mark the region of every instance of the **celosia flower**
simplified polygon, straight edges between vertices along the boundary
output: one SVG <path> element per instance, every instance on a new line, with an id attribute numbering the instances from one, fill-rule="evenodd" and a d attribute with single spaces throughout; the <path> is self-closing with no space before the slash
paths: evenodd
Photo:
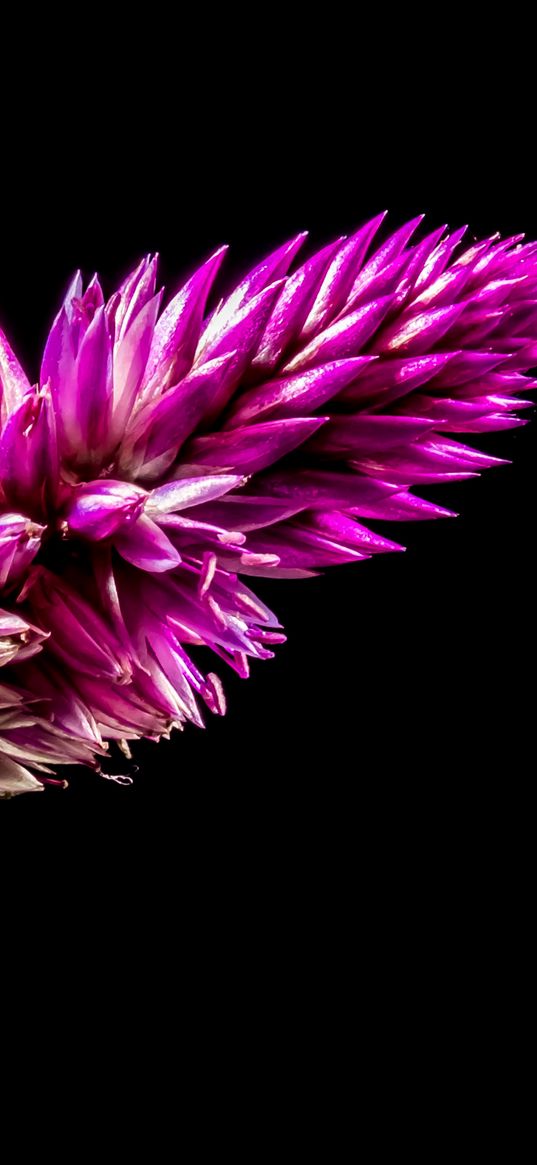
<path id="1" fill-rule="evenodd" d="M 47 339 L 38 386 L 31 386 L 2 332 L 0 336 L 1 429 L 0 444 L 0 660 L 6 681 L 0 690 L 0 793 L 40 789 L 61 762 L 97 765 L 110 740 L 156 739 L 189 721 L 202 726 L 201 704 L 220 714 L 226 710 L 220 678 L 200 671 L 195 650 L 204 645 L 246 677 L 250 658 L 267 659 L 284 637 L 276 618 L 245 583 L 244 576 L 300 578 L 327 566 L 401 548 L 368 523 L 444 517 L 450 512 L 419 497 L 413 486 L 468 478 L 499 462 L 454 437 L 522 425 L 517 413 L 529 403 L 517 395 L 535 385 L 525 374 L 537 363 L 537 245 L 496 237 L 463 248 L 463 231 L 436 230 L 415 242 L 417 218 L 377 245 L 380 215 L 349 239 L 339 239 L 296 266 L 305 235 L 299 235 L 260 263 L 211 312 L 206 305 L 225 250 L 208 259 L 162 310 L 154 258 L 146 258 L 107 302 L 96 276 L 85 290 L 77 274 Z"/>

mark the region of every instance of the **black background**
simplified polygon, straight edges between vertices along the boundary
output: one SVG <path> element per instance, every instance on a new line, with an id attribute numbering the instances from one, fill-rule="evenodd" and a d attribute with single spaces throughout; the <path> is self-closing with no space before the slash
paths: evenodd
<path id="1" fill-rule="evenodd" d="M 274 661 L 254 667 L 250 682 L 224 675 L 230 713 L 159 746 L 140 746 L 140 774 L 128 790 L 82 772 L 65 792 L 15 798 L 0 808 L 2 924 L 15 903 L 14 937 L 6 942 L 3 1021 L 16 1016 L 20 1071 L 5 1057 L 15 1090 L 30 1085 L 34 1119 L 19 1123 L 18 1138 L 33 1123 L 41 1095 L 59 1132 L 70 1081 L 82 1110 L 78 1127 L 87 1138 L 109 1107 L 120 1126 L 121 1148 L 130 1129 L 153 1150 L 167 1117 L 174 1140 L 185 1135 L 185 1110 L 194 1110 L 196 1145 L 209 1129 L 245 1144 L 251 1117 L 261 1138 L 281 1144 L 278 1116 L 292 1117 L 297 1147 L 312 1133 L 333 1154 L 352 1112 L 351 1137 L 431 1142 L 480 1145 L 487 1133 L 512 1148 L 529 1087 L 516 1034 L 527 1030 L 533 921 L 535 572 L 534 549 L 536 423 L 482 443 L 514 464 L 433 495 L 463 515 L 455 521 L 397 526 L 408 553 L 334 570 L 315 580 L 258 586 L 280 615 L 289 637 Z M 146 250 L 159 249 L 167 287 L 222 240 L 232 244 L 229 276 L 299 229 L 309 228 L 314 247 L 389 206 L 392 227 L 424 210 L 430 226 L 468 222 L 474 235 L 524 231 L 535 239 L 533 43 L 524 19 L 486 12 L 473 32 L 468 12 L 313 9 L 294 14 L 274 6 L 217 13 L 204 6 L 199 32 L 192 28 L 193 10 L 123 11 L 119 34 L 112 37 L 111 12 L 32 13 L 24 11 L 20 37 L 3 35 L 0 159 L 0 320 L 34 374 L 47 329 L 72 268 L 101 271 L 107 290 Z M 54 1074 L 50 1067 L 64 1013 L 72 1036 Z M 89 1085 L 73 1066 L 94 1051 Z"/>
<path id="2" fill-rule="evenodd" d="M 124 790 L 91 774 L 74 775 L 68 791 L 16 799 L 1 810 L 14 822 L 130 821 L 159 833 L 172 820 L 195 837 L 268 839 L 288 822 L 295 837 L 309 830 L 322 841 L 323 828 L 360 830 L 364 816 L 381 831 L 386 812 L 396 833 L 400 812 L 413 821 L 428 807 L 437 821 L 485 817 L 502 789 L 522 786 L 533 764 L 532 662 L 535 649 L 533 537 L 536 429 L 532 426 L 474 442 L 514 464 L 487 473 L 480 479 L 427 493 L 462 514 L 456 521 L 399 525 L 386 532 L 409 547 L 406 553 L 329 571 L 313 581 L 260 583 L 257 590 L 279 613 L 289 638 L 272 662 L 253 666 L 248 683 L 223 674 L 230 709 L 224 721 L 208 716 L 205 733 L 191 728 L 158 747 L 144 743 L 136 752 L 140 768 L 133 786 Z M 428 226 L 469 224 L 471 236 L 524 231 L 537 236 L 537 208 L 523 169 L 529 145 L 517 118 L 510 123 L 504 88 L 490 85 L 495 54 L 475 63 L 473 80 L 458 78 L 458 105 L 452 104 L 452 87 L 437 87 L 435 55 L 391 66 L 389 87 L 375 69 L 365 77 L 338 40 L 271 63 L 270 52 L 242 71 L 211 58 L 191 84 L 179 74 L 169 53 L 151 65 L 147 87 L 136 85 L 124 61 L 108 90 L 112 58 L 102 60 L 102 74 L 68 91 L 53 84 L 20 128 L 6 127 L 2 196 L 5 227 L 0 282 L 0 313 L 3 325 L 32 374 L 53 314 L 73 268 L 100 272 L 108 292 L 145 251 L 160 251 L 162 280 L 171 291 L 179 278 L 223 240 L 232 245 L 222 284 L 287 237 L 307 226 L 314 248 L 388 206 L 391 228 L 424 210 Z"/>

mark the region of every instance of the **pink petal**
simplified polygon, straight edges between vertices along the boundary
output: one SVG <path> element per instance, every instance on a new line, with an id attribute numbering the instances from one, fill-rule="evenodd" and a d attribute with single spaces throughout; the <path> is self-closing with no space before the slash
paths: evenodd
<path id="1" fill-rule="evenodd" d="M 123 558 L 135 566 L 143 570 L 160 573 L 175 568 L 181 561 L 181 556 L 163 530 L 144 513 L 138 519 L 118 530 L 114 538 L 114 545 Z"/>

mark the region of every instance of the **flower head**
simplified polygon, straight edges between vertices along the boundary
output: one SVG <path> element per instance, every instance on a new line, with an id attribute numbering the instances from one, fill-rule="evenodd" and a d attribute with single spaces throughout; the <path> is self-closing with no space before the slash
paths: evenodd
<path id="1" fill-rule="evenodd" d="M 38 384 L 32 387 L 2 331 L 0 335 L 0 660 L 6 680 L 0 691 L 0 794 L 41 788 L 58 763 L 97 764 L 109 740 L 156 739 L 189 721 L 202 726 L 202 706 L 220 714 L 226 709 L 219 675 L 200 670 L 196 649 L 206 647 L 245 677 L 251 660 L 269 658 L 284 636 L 276 618 L 245 583 L 245 576 L 300 578 L 334 563 L 350 562 L 402 548 L 382 534 L 382 522 L 446 517 L 450 512 L 419 497 L 412 487 L 470 477 L 501 462 L 459 440 L 458 436 L 523 425 L 517 413 L 530 403 L 518 395 L 535 386 L 526 373 L 537 364 L 537 244 L 496 237 L 464 246 L 464 231 L 437 230 L 418 238 L 419 218 L 378 242 L 383 215 L 300 262 L 303 233 L 277 249 L 211 309 L 209 301 L 225 248 L 213 254 L 163 307 L 155 257 L 146 257 L 107 301 L 96 276 L 86 288 L 76 274 L 47 340 Z"/>

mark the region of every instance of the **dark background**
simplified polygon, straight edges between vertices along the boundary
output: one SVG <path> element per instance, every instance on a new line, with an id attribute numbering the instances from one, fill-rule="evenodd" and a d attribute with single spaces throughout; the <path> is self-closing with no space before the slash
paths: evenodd
<path id="1" fill-rule="evenodd" d="M 314 581 L 259 583 L 257 590 L 279 613 L 289 638 L 272 662 L 255 665 L 248 683 L 222 672 L 230 708 L 224 721 L 208 716 L 205 733 L 191 728 L 158 747 L 142 743 L 136 754 L 141 769 L 128 790 L 85 773 L 73 777 L 68 792 L 16 799 L 3 809 L 12 821 L 130 820 L 159 831 L 171 820 L 195 836 L 268 837 L 286 826 L 315 835 L 323 847 L 323 829 L 360 829 L 364 816 L 381 831 L 387 813 L 396 832 L 400 813 L 473 819 L 500 811 L 504 790 L 522 787 L 533 763 L 532 663 L 535 651 L 533 535 L 536 428 L 531 426 L 474 443 L 513 460 L 512 465 L 426 495 L 462 513 L 458 520 L 393 526 L 387 534 L 407 544 L 408 552 L 329 571 Z M 170 291 L 190 268 L 222 240 L 232 244 L 223 283 L 278 243 L 307 226 L 313 247 L 353 228 L 384 207 L 390 208 L 389 228 L 424 210 L 428 226 L 469 224 L 471 235 L 537 233 L 537 207 L 523 169 L 529 145 L 517 118 L 509 124 L 503 86 L 489 84 L 496 68 L 494 55 L 481 56 L 470 83 L 466 67 L 457 78 L 458 106 L 452 105 L 452 85 L 438 89 L 435 54 L 392 67 L 390 88 L 375 70 L 365 79 L 338 42 L 272 64 L 269 57 L 244 71 L 205 64 L 194 85 L 172 72 L 169 56 L 157 65 L 165 89 L 135 87 L 126 64 L 107 93 L 111 60 L 74 92 L 54 87 L 11 134 L 7 123 L 2 187 L 4 230 L 0 284 L 1 322 L 34 375 L 44 337 L 73 268 L 101 272 L 107 291 L 149 249 L 162 253 L 161 277 Z"/>
<path id="2" fill-rule="evenodd" d="M 533 553 L 537 424 L 486 440 L 487 449 L 513 459 L 513 465 L 433 495 L 463 515 L 455 521 L 397 527 L 408 553 L 327 572 L 319 580 L 258 586 L 284 622 L 290 640 L 245 683 L 225 674 L 229 715 L 158 746 L 140 746 L 140 774 L 127 790 L 82 772 L 65 792 L 16 798 L 0 807 L 4 1022 L 15 1016 L 20 1067 L 4 1055 L 13 1090 L 26 1106 L 16 1135 L 46 1134 L 35 1108 L 43 1100 L 57 1145 L 60 1125 L 103 1139 L 99 1118 L 108 1109 L 120 1126 L 121 1148 L 131 1128 L 152 1154 L 168 1118 L 175 1143 L 194 1111 L 196 1145 L 210 1131 L 246 1142 L 249 1120 L 281 1149 L 280 1113 L 294 1122 L 297 1146 L 312 1132 L 334 1158 L 334 1143 L 395 1136 L 430 1150 L 430 1142 L 505 1145 L 510 1159 L 528 1094 L 527 1056 L 534 893 L 535 566 Z M 297 13 L 271 5 L 219 10 L 193 8 L 124 10 L 115 36 L 110 9 L 22 11 L 19 36 L 2 27 L 0 155 L 0 321 L 35 373 L 42 342 L 72 268 L 101 271 L 107 289 L 147 250 L 159 249 L 167 286 L 221 241 L 232 243 L 231 275 L 298 230 L 309 227 L 314 247 L 389 206 L 391 227 L 424 210 L 430 225 L 469 223 L 473 234 L 537 232 L 533 171 L 535 154 L 534 41 L 527 18 L 505 10 L 458 14 L 452 5 L 424 11 L 311 6 Z M 69 1043 L 59 1046 L 62 1015 L 68 1019 Z M 78 1100 L 80 1121 L 65 1121 Z M 4 925 L 13 904 L 13 938 Z"/>

